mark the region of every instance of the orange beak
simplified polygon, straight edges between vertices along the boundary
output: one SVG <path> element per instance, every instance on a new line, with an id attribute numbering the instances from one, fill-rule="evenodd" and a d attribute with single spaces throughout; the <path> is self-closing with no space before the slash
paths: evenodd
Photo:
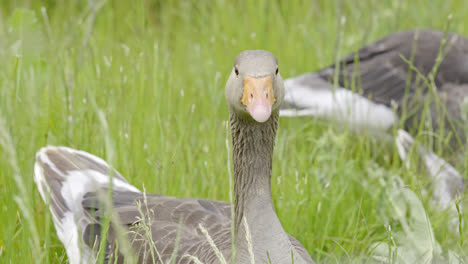
<path id="1" fill-rule="evenodd" d="M 271 114 L 272 106 L 275 101 L 272 84 L 272 80 L 271 76 L 261 78 L 257 78 L 246 76 L 244 79 L 244 92 L 241 101 L 246 107 L 251 116 L 258 122 L 264 122 L 268 120 Z"/>

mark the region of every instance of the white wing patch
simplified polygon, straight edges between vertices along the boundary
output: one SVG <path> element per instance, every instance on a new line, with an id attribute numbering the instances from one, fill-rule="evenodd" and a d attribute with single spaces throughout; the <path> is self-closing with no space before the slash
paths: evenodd
<path id="1" fill-rule="evenodd" d="M 78 234 L 78 227 L 76 223 L 74 213 L 72 212 L 66 212 L 60 220 L 56 221 L 54 216 L 54 222 L 57 233 L 59 238 L 63 244 L 66 250 L 68 258 L 70 263 L 84 263 L 84 261 L 81 261 L 81 251 L 89 252 L 91 250 L 87 250 L 79 245 Z"/>
<path id="2" fill-rule="evenodd" d="M 295 106 L 295 109 L 282 109 L 279 115 L 288 117 L 299 116 L 313 116 L 328 119 L 334 119 L 342 123 L 346 123 L 352 128 L 358 129 L 360 128 L 383 129 L 387 129 L 394 125 L 397 119 L 393 110 L 385 105 L 378 104 L 349 90 L 342 88 L 338 88 L 333 92 L 328 83 L 322 83 L 317 82 L 318 87 L 306 86 L 298 83 L 293 79 L 287 79 L 285 82 L 285 94 L 284 103 L 287 107 L 288 104 Z"/>
<path id="3" fill-rule="evenodd" d="M 44 202 L 48 200 L 48 195 L 45 195 L 50 193 L 50 189 L 45 179 L 43 169 L 40 165 L 36 162 L 34 166 L 34 180 L 38 188 L 40 194 Z M 36 156 L 37 160 L 39 156 L 39 152 Z"/>
<path id="4" fill-rule="evenodd" d="M 43 166 L 47 165 L 56 175 L 61 184 L 59 193 L 55 193 L 54 197 L 61 196 L 69 210 L 60 215 L 56 215 L 53 210 L 51 210 L 54 223 L 58 236 L 61 241 L 65 246 L 70 263 L 74 264 L 83 263 L 94 263 L 94 258 L 91 249 L 84 244 L 79 235 L 90 221 L 83 212 L 82 203 L 83 198 L 86 193 L 95 191 L 101 188 L 105 188 L 109 186 L 109 176 L 93 169 L 83 169 L 79 168 L 75 170 L 71 169 L 66 171 L 60 170 L 48 156 L 48 151 L 54 152 L 61 151 L 76 155 L 83 155 L 92 162 L 106 167 L 110 167 L 105 161 L 97 157 L 86 152 L 64 147 L 44 147 L 36 155 L 37 162 L 34 167 L 34 179 L 37 185 L 43 200 L 47 202 L 51 198 L 50 204 L 54 203 L 50 194 L 51 190 L 47 180 Z M 112 181 L 112 188 L 119 191 L 140 192 L 136 187 L 116 177 Z"/>
<path id="5" fill-rule="evenodd" d="M 67 204 L 67 206 L 73 210 L 81 210 L 81 205 L 83 196 L 88 192 L 92 192 L 100 188 L 108 187 L 109 183 L 109 176 L 94 170 L 78 170 L 74 171 L 71 171 L 67 174 L 65 182 L 63 184 L 61 191 L 62 196 Z M 113 189 L 120 191 L 141 192 L 135 187 L 127 183 L 121 181 L 113 177 Z"/>

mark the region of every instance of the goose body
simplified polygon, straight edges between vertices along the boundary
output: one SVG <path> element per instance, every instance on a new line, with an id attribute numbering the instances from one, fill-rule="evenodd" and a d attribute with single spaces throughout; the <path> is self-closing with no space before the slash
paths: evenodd
<path id="1" fill-rule="evenodd" d="M 409 135 L 406 131 L 399 129 L 395 141 L 399 155 L 407 168 L 411 167 L 410 151 L 411 152 L 412 147 L 416 153 L 417 161 L 413 166 L 422 166 L 422 168 L 432 185 L 430 185 L 433 195 L 433 201 L 437 208 L 442 211 L 448 209 L 449 209 L 452 216 L 452 226 L 458 233 L 459 221 L 459 210 L 463 210 L 463 206 L 460 202 L 457 209 L 457 204 L 456 200 L 463 193 L 464 185 L 463 176 L 450 164 L 432 152 L 421 146 L 413 146 L 417 144 L 410 134 Z"/>
<path id="2" fill-rule="evenodd" d="M 392 127 L 402 120 L 405 130 L 412 132 L 420 128 L 420 123 L 428 124 L 435 131 L 442 127 L 450 138 L 450 146 L 456 154 L 455 160 L 459 160 L 467 141 L 467 116 L 463 117 L 463 108 L 468 109 L 468 38 L 450 32 L 445 36 L 446 42 L 441 49 L 444 33 L 432 30 L 395 32 L 343 58 L 339 63 L 318 71 L 290 78 L 285 80 L 285 100 L 280 112 L 281 116 L 311 116 L 335 120 L 355 130 L 366 129 L 379 133 Z M 463 190 L 463 177 L 455 168 L 432 152 L 421 147 L 417 151 L 419 159 L 426 169 L 426 174 L 432 183 L 434 200 L 437 207 L 442 210 L 449 208 L 456 215 L 457 211 L 454 201 Z M 409 166 L 407 156 L 415 140 L 406 132 L 401 130 L 395 140 L 402 160 Z M 421 75 L 427 76 L 432 72 L 440 50 L 442 51 L 442 58 L 434 79 L 436 86 L 432 91 L 422 80 Z M 337 69 L 338 87 L 333 88 L 333 81 Z M 435 102 L 434 93 L 441 104 Z M 413 68 L 409 66 L 408 61 L 412 62 Z"/>
<path id="3" fill-rule="evenodd" d="M 448 32 L 442 51 L 442 60 L 435 76 L 436 93 L 446 111 L 440 111 L 433 98 L 433 94 L 417 73 L 408 64 L 403 58 L 411 62 L 420 74 L 427 76 L 432 72 L 444 36 L 443 32 L 431 30 L 420 30 L 394 33 L 366 46 L 339 61 L 338 87 L 333 89 L 333 80 L 336 69 L 334 65 L 318 71 L 291 78 L 285 80 L 286 95 L 281 112 L 281 116 L 313 116 L 336 119 L 358 130 L 364 127 L 375 129 L 387 129 L 403 118 L 406 130 L 416 129 L 423 118 L 425 102 L 428 106 L 428 115 L 424 123 L 430 122 L 434 131 L 442 126 L 449 132 L 453 132 L 451 143 L 459 150 L 461 144 L 467 143 L 461 112 L 462 104 L 468 104 L 468 47 L 468 38 Z"/>
<path id="4" fill-rule="evenodd" d="M 246 51 L 238 55 L 226 86 L 226 98 L 229 108 L 233 151 L 235 205 L 224 202 L 193 198 L 178 198 L 155 194 L 145 194 L 127 182 L 123 176 L 101 159 L 86 152 L 64 147 L 44 147 L 37 153 L 35 167 L 35 182 L 44 201 L 50 201 L 49 205 L 58 236 L 64 245 L 71 263 L 92 263 L 96 259 L 103 223 L 110 210 L 110 225 L 104 250 L 106 262 L 124 263 L 129 256 L 124 244 L 130 245 L 130 253 L 138 263 L 192 263 L 222 263 L 221 259 L 236 263 L 264 263 L 314 263 L 302 244 L 284 231 L 274 209 L 271 194 L 271 164 L 280 106 L 284 95 L 283 81 L 278 73 L 276 57 L 266 51 Z M 110 201 L 106 199 L 110 186 L 112 197 Z M 232 250 L 233 244 L 236 252 L 233 258 Z M 235 216 L 231 215 L 233 205 Z"/>
<path id="5" fill-rule="evenodd" d="M 429 177 L 432 185 L 434 196 L 434 200 L 441 210 L 444 210 L 450 207 L 458 219 L 457 210 L 454 201 L 463 191 L 463 176 L 451 165 L 431 151 L 427 150 L 422 146 L 418 146 L 416 149 L 418 160 L 424 166 Z M 409 158 L 409 154 L 414 144 L 416 144 L 413 138 L 405 131 L 400 129 L 395 140 L 399 155 L 402 161 L 405 162 L 405 166 L 410 167 Z"/>

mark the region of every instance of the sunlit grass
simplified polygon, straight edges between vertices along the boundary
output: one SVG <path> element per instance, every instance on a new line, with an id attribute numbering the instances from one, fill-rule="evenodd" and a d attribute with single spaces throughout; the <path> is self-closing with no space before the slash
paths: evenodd
<path id="1" fill-rule="evenodd" d="M 229 182 L 225 142 L 228 113 L 224 98 L 224 86 L 234 58 L 240 51 L 247 49 L 264 49 L 272 51 L 279 59 L 281 76 L 288 77 L 332 64 L 337 54 L 344 55 L 362 45 L 394 31 L 412 28 L 430 28 L 444 29 L 449 14 L 453 15 L 449 30 L 468 35 L 468 2 L 464 1 L 367 1 L 173 1 L 169 3 L 154 1 L 62 1 L 42 7 L 43 1 L 2 1 L 0 17 L 0 117 L 6 121 L 0 130 L 8 141 L 0 145 L 0 263 L 28 263 L 36 261 L 62 263 L 66 261 L 65 252 L 55 233 L 48 210 L 40 198 L 32 178 L 35 153 L 43 145 L 64 145 L 80 149 L 111 160 L 114 166 L 135 186 L 148 192 L 179 196 L 188 196 L 229 201 Z M 388 226 L 394 231 L 401 229 L 398 222 L 392 218 L 388 190 L 397 175 L 422 199 L 438 241 L 445 253 L 449 250 L 466 255 L 466 243 L 447 226 L 450 218 L 446 212 L 438 212 L 432 205 L 431 198 L 421 191 L 427 184 L 424 177 L 404 168 L 398 158 L 395 148 L 365 134 L 356 135 L 330 125 L 324 121 L 300 118 L 296 119 L 281 119 L 275 152 L 272 182 L 275 207 L 285 229 L 301 241 L 315 260 L 328 262 L 353 261 L 366 257 L 375 242 L 390 242 Z M 34 213 L 32 221 L 14 198 L 22 199 L 30 212 Z M 107 123 L 108 133 L 103 129 L 101 111 Z M 339 46 L 335 44 L 342 29 L 343 40 Z M 21 177 L 25 188 L 15 182 L 15 177 Z M 468 237 L 466 227 L 460 237 Z M 338 23 L 346 18 L 341 29 Z"/>

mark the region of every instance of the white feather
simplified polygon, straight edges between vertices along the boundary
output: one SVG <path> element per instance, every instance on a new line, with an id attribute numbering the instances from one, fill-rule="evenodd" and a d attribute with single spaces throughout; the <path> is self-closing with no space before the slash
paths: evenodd
<path id="1" fill-rule="evenodd" d="M 48 200 L 48 196 L 45 195 L 49 193 L 50 193 L 50 189 L 47 183 L 46 182 L 43 171 L 43 168 L 36 162 L 34 166 L 34 180 L 38 188 L 40 194 L 43 200 L 46 201 Z M 36 156 L 37 157 L 39 156 L 39 152 Z"/>
<path id="2" fill-rule="evenodd" d="M 378 104 L 349 90 L 342 88 L 338 88 L 334 91 L 330 89 L 330 85 L 326 82 L 317 82 L 314 87 L 302 85 L 294 79 L 286 79 L 285 84 L 286 92 L 284 102 L 285 105 L 291 104 L 297 107 L 297 109 L 282 109 L 279 115 L 288 117 L 297 116 L 313 116 L 328 119 L 335 119 L 342 123 L 346 123 L 352 128 L 358 129 L 363 127 L 374 129 L 387 129 L 394 125 L 397 119 L 393 110 L 385 105 Z"/>
<path id="3" fill-rule="evenodd" d="M 459 172 L 454 167 L 434 153 L 425 149 L 424 147 L 418 147 L 417 152 L 424 164 L 426 168 L 428 176 L 430 177 L 433 189 L 433 198 L 440 210 L 450 209 L 454 215 L 452 222 L 456 227 L 458 223 L 457 209 L 454 201 L 462 191 L 463 187 L 463 178 Z M 411 166 L 408 154 L 411 148 L 414 143 L 414 139 L 404 130 L 398 130 L 398 134 L 395 140 L 399 155 L 401 159 L 408 168 Z"/>
<path id="4" fill-rule="evenodd" d="M 84 169 L 70 170 L 65 173 L 59 170 L 55 164 L 48 157 L 48 151 L 58 150 L 78 155 L 83 155 L 94 162 L 103 166 L 110 167 L 105 161 L 84 151 L 80 151 L 65 147 L 44 147 L 36 154 L 36 159 L 48 167 L 63 178 L 60 193 L 70 211 L 65 212 L 61 218 L 52 212 L 53 221 L 59 238 L 64 245 L 71 264 L 94 262 L 94 257 L 90 250 L 80 239 L 79 233 L 81 233 L 89 222 L 84 213 L 82 207 L 82 201 L 85 193 L 92 192 L 109 185 L 109 176 L 98 171 L 90 169 Z M 34 167 L 34 179 L 38 187 L 40 194 L 45 202 L 49 199 L 51 191 L 44 174 L 44 169 L 37 161 Z M 136 192 L 140 192 L 137 188 L 118 178 L 114 177 L 112 182 L 114 190 Z"/>
<path id="5" fill-rule="evenodd" d="M 70 172 L 66 175 L 66 179 L 63 185 L 61 191 L 62 196 L 67 204 L 68 207 L 75 211 L 81 210 L 81 204 L 83 196 L 88 192 L 92 192 L 98 189 L 103 187 L 107 187 L 109 183 L 109 177 L 106 175 L 94 170 L 75 170 Z M 137 188 L 116 178 L 113 178 L 113 190 L 136 192 L 140 192 Z"/>

